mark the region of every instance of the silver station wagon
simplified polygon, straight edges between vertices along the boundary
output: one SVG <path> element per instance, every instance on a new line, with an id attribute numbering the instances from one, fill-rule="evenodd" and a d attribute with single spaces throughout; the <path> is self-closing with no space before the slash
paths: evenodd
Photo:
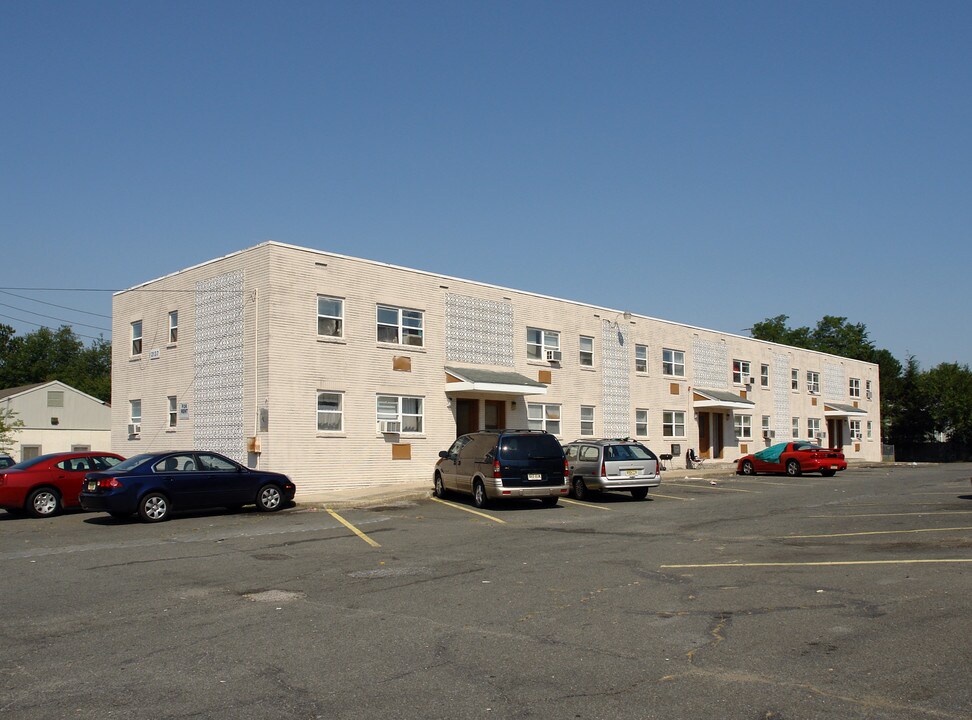
<path id="1" fill-rule="evenodd" d="M 638 442 L 618 439 L 600 439 L 596 440 L 578 440 L 564 446 L 571 486 L 572 495 L 577 499 L 586 499 L 591 491 L 629 491 L 634 499 L 640 500 L 646 497 L 650 488 L 660 486 L 660 462 L 653 452 Z"/>

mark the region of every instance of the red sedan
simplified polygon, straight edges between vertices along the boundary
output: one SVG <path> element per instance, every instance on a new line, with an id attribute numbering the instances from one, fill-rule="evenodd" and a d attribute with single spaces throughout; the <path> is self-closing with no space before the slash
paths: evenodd
<path id="1" fill-rule="evenodd" d="M 835 449 L 826 449 L 806 441 L 795 441 L 776 444 L 759 452 L 741 457 L 737 463 L 737 474 L 746 475 L 755 475 L 759 473 L 785 473 L 790 476 L 797 476 L 809 472 L 819 472 L 824 476 L 832 476 L 848 467 L 843 452 Z"/>
<path id="2" fill-rule="evenodd" d="M 43 455 L 0 470 L 0 507 L 13 514 L 27 513 L 34 517 L 51 517 L 65 508 L 79 506 L 79 497 L 86 472 L 107 470 L 125 459 L 118 454 L 98 452 L 70 452 Z"/>

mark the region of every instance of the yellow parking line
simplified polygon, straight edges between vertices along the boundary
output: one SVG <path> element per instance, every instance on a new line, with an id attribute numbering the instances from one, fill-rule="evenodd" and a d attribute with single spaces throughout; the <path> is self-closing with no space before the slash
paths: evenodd
<path id="1" fill-rule="evenodd" d="M 678 483 L 668 481 L 664 483 L 667 486 L 677 486 L 697 488 L 713 490 L 731 491 L 749 493 L 757 493 L 760 491 L 755 491 L 736 488 L 726 488 L 718 486 L 706 485 L 698 485 Z"/>
<path id="2" fill-rule="evenodd" d="M 671 496 L 660 494 L 654 492 L 650 492 L 650 497 L 655 498 L 660 498 L 676 500 L 685 501 L 693 501 L 693 498 L 684 498 L 675 496 Z"/>
<path id="3" fill-rule="evenodd" d="M 943 532 L 964 531 L 972 530 L 972 527 L 957 527 L 953 528 L 935 528 L 885 531 L 874 531 L 828 534 L 802 535 L 781 536 L 779 539 L 794 539 L 817 538 L 844 537 L 875 535 L 904 534 L 911 533 Z"/>
<path id="4" fill-rule="evenodd" d="M 374 547 L 381 547 L 379 544 L 331 509 L 326 509 L 328 513 L 360 538 L 369 544 Z"/>
<path id="5" fill-rule="evenodd" d="M 831 566 L 874 565 L 907 564 L 935 564 L 958 563 L 972 563 L 972 558 L 964 559 L 925 559 L 846 561 L 791 562 L 734 563 L 693 564 L 661 565 L 660 568 L 671 569 L 737 568 L 772 567 Z"/>
<path id="6" fill-rule="evenodd" d="M 918 512 L 896 513 L 847 514 L 835 515 L 813 515 L 807 517 L 816 519 L 851 518 L 883 517 L 920 516 L 945 515 L 957 515 L 972 514 L 972 511 L 936 511 L 934 512 Z"/>
<path id="7" fill-rule="evenodd" d="M 432 500 L 448 506 L 457 509 L 488 519 L 501 524 L 505 524 L 506 521 L 479 511 L 456 504 L 442 500 L 432 496 Z"/>
<path id="8" fill-rule="evenodd" d="M 614 511 L 610 508 L 586 502 L 580 502 L 566 498 L 560 498 L 561 502 L 563 502 L 574 505 L 596 509 L 608 511 Z"/>

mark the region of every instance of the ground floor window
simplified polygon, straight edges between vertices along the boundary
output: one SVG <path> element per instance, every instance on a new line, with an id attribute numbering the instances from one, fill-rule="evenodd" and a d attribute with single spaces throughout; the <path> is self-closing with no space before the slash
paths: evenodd
<path id="1" fill-rule="evenodd" d="M 528 415 L 528 429 L 543 430 L 555 435 L 560 435 L 561 431 L 561 405 L 532 403 L 528 403 L 527 407 Z"/>
<path id="2" fill-rule="evenodd" d="M 339 392 L 321 391 L 317 395 L 317 429 L 321 432 L 343 432 L 343 393 Z"/>
<path id="3" fill-rule="evenodd" d="M 750 439 L 752 436 L 752 416 L 748 415 L 734 415 L 734 427 L 736 436 L 743 439 Z"/>
<path id="4" fill-rule="evenodd" d="M 866 425 L 867 433 L 867 440 L 869 441 L 873 440 L 873 426 L 872 421 L 868 420 Z"/>
<path id="5" fill-rule="evenodd" d="M 857 440 L 862 440 L 861 424 L 861 420 L 850 420 L 849 423 L 850 431 L 852 439 Z"/>
<path id="6" fill-rule="evenodd" d="M 591 437 L 595 435 L 595 406 L 580 406 L 580 418 L 581 434 L 582 436 Z"/>
<path id="7" fill-rule="evenodd" d="M 820 429 L 820 418 L 808 418 L 807 425 L 808 439 L 812 441 L 816 439 L 822 439 L 822 435 Z"/>
<path id="8" fill-rule="evenodd" d="M 685 437 L 685 415 L 684 411 L 663 411 L 663 437 Z"/>
<path id="9" fill-rule="evenodd" d="M 636 409 L 635 414 L 635 432 L 637 437 L 642 437 L 646 438 L 649 436 L 648 423 L 648 417 L 649 411 L 646 409 Z"/>
<path id="10" fill-rule="evenodd" d="M 800 438 L 800 417 L 792 417 L 792 438 L 796 440 Z"/>
<path id="11" fill-rule="evenodd" d="M 385 426 L 388 432 L 419 433 L 424 432 L 424 399 L 419 397 L 384 395 L 377 395 L 377 418 L 380 432 L 382 422 L 393 424 Z M 395 422 L 400 424 L 396 429 Z"/>

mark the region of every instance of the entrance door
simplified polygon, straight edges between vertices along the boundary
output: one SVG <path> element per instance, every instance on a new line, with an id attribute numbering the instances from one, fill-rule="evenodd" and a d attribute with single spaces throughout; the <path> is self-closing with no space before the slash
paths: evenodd
<path id="1" fill-rule="evenodd" d="M 703 458 L 709 458 L 711 446 L 710 423 L 710 413 L 706 412 L 698 412 L 698 419 L 699 443 L 699 456 Z"/>
<path id="2" fill-rule="evenodd" d="M 485 430 L 496 430 L 505 429 L 506 425 L 505 414 L 506 405 L 505 401 L 499 400 L 485 400 Z"/>
<path id="3" fill-rule="evenodd" d="M 843 426 L 844 424 L 842 419 L 835 418 L 827 420 L 828 428 L 828 436 L 830 440 L 829 446 L 832 448 L 842 448 L 844 444 L 843 431 Z"/>
<path id="4" fill-rule="evenodd" d="M 456 413 L 457 437 L 469 433 L 479 431 L 479 401 L 475 399 L 464 399 L 458 398 L 456 401 Z"/>
<path id="5" fill-rule="evenodd" d="M 712 458 L 720 459 L 723 457 L 724 419 L 724 415 L 721 413 L 713 413 L 714 425 L 713 436 L 711 444 L 712 448 Z"/>

